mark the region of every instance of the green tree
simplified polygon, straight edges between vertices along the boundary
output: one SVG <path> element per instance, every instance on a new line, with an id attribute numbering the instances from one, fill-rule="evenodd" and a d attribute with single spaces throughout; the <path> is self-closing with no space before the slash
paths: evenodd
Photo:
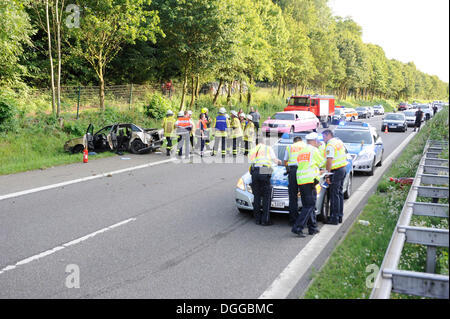
<path id="1" fill-rule="evenodd" d="M 100 88 L 99 92 L 100 102 L 100 108 L 104 110 L 104 99 L 105 75 L 107 67 L 123 47 L 125 43 L 133 43 L 137 40 L 156 42 L 156 34 L 162 34 L 159 24 L 159 18 L 157 12 L 150 10 L 151 0 L 85 0 L 76 2 L 83 10 L 79 28 L 71 28 L 69 31 L 71 38 L 71 45 L 75 54 L 86 59 L 95 71 L 97 75 Z"/>
<path id="2" fill-rule="evenodd" d="M 26 66 L 20 63 L 20 56 L 23 54 L 25 46 L 31 46 L 30 37 L 34 32 L 30 23 L 28 15 L 25 10 L 26 1 L 12 0 L 0 0 L 0 85 L 10 85 L 21 81 L 22 76 L 26 74 L 27 70 Z"/>

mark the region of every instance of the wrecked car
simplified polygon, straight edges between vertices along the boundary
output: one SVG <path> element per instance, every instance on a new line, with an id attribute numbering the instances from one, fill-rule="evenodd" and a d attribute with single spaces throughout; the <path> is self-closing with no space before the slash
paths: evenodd
<path id="1" fill-rule="evenodd" d="M 67 141 L 64 146 L 64 151 L 72 153 L 81 153 L 86 147 L 89 151 L 98 152 L 112 151 L 117 152 L 130 152 L 134 154 L 142 154 L 154 151 L 160 148 L 163 142 L 163 129 L 143 129 L 136 125 L 131 123 L 120 124 L 116 124 L 105 126 L 94 134 L 94 127 L 91 123 L 88 127 L 84 136 Z"/>

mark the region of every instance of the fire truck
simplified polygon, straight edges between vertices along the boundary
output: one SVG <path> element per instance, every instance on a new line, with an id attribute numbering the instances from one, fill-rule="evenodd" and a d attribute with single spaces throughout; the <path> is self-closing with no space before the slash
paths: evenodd
<path id="1" fill-rule="evenodd" d="M 288 102 L 288 106 L 283 111 L 310 111 L 316 115 L 321 122 L 324 128 L 328 127 L 335 112 L 335 96 L 309 95 L 303 95 L 301 96 L 291 96 Z"/>

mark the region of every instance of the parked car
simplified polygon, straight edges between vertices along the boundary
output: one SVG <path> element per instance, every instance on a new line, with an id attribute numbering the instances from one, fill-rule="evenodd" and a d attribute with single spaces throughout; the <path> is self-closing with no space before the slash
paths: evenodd
<path id="1" fill-rule="evenodd" d="M 347 121 L 346 113 L 344 108 L 337 108 L 335 109 L 335 113 L 332 117 L 332 121 L 331 124 L 338 124 L 342 121 Z"/>
<path id="2" fill-rule="evenodd" d="M 287 169 L 283 166 L 276 166 L 272 174 L 271 183 L 273 188 L 272 192 L 270 212 L 276 213 L 289 214 L 288 178 L 285 174 Z M 253 198 L 251 183 L 251 174 L 247 171 L 238 181 L 235 191 L 235 200 L 238 210 L 243 213 L 253 211 Z M 330 201 L 329 188 L 322 187 L 324 180 L 322 176 L 317 187 L 316 215 L 323 221 L 326 221 L 329 215 L 329 208 Z M 280 140 L 273 146 L 275 153 L 279 159 L 283 160 L 287 146 L 293 143 L 294 136 L 300 136 L 304 138 L 308 132 L 302 133 L 284 134 Z M 352 156 L 348 153 L 347 158 L 348 163 L 346 167 L 347 171 L 343 186 L 345 198 L 349 198 L 352 193 L 353 169 Z M 299 209 L 302 207 L 301 198 L 298 199 Z"/>
<path id="3" fill-rule="evenodd" d="M 365 172 L 369 175 L 374 175 L 375 166 L 381 166 L 383 158 L 384 148 L 383 142 L 381 138 L 374 127 L 362 122 L 354 122 L 337 126 L 334 132 L 334 136 L 342 140 L 348 151 L 353 157 L 353 167 L 354 171 Z"/>
<path id="4" fill-rule="evenodd" d="M 406 117 L 404 113 L 388 113 L 383 119 L 382 125 L 381 127 L 381 131 L 385 131 L 386 126 L 388 127 L 388 131 L 399 131 L 406 132 L 407 130 L 407 126 Z"/>
<path id="5" fill-rule="evenodd" d="M 316 130 L 320 127 L 320 122 L 314 113 L 307 111 L 287 111 L 276 113 L 263 123 L 262 128 L 262 132 L 268 135 L 277 133 L 278 134 L 300 132 L 310 130 Z"/>
<path id="6" fill-rule="evenodd" d="M 384 107 L 381 105 L 377 105 L 373 106 L 373 107 L 375 115 L 384 115 L 385 113 Z"/>
<path id="7" fill-rule="evenodd" d="M 375 111 L 373 107 L 370 106 L 368 107 L 367 108 L 370 114 L 370 117 L 374 117 L 375 115 Z"/>
<path id="8" fill-rule="evenodd" d="M 403 102 L 399 103 L 399 104 L 397 108 L 398 111 L 404 111 L 408 109 L 409 109 L 408 104 L 406 102 Z"/>
<path id="9" fill-rule="evenodd" d="M 403 112 L 404 116 L 405 114 L 407 126 L 412 127 L 416 126 L 415 125 L 416 116 L 415 115 L 416 110 L 408 110 Z"/>
<path id="10" fill-rule="evenodd" d="M 91 123 L 87 129 L 85 135 L 82 137 L 72 139 L 66 142 L 64 146 L 65 151 L 73 153 L 80 153 L 86 148 L 90 151 L 100 152 L 109 151 L 128 151 L 135 154 L 142 154 L 157 150 L 163 143 L 163 129 L 143 129 L 136 125 L 131 123 L 126 123 L 120 124 L 116 124 L 105 126 L 94 134 L 94 127 Z"/>
<path id="11" fill-rule="evenodd" d="M 346 116 L 346 118 L 349 120 L 347 121 L 351 121 L 355 120 L 359 118 L 358 113 L 354 108 L 346 108 L 344 109 Z"/>
<path id="12" fill-rule="evenodd" d="M 370 113 L 368 109 L 366 108 L 368 107 L 357 107 L 356 110 L 358 114 L 358 117 L 359 119 L 364 118 L 368 118 L 370 117 Z"/>

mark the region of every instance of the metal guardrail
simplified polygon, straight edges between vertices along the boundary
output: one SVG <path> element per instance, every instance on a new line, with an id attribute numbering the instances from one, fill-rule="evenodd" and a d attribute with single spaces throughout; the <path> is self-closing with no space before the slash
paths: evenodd
<path id="1" fill-rule="evenodd" d="M 435 274 L 436 262 L 436 247 L 449 247 L 449 230 L 443 229 L 409 226 L 412 215 L 448 218 L 449 204 L 428 203 L 416 201 L 417 197 L 433 198 L 433 202 L 440 198 L 449 198 L 449 167 L 444 165 L 449 161 L 438 158 L 443 150 L 444 146 L 448 146 L 448 142 L 442 141 L 427 141 L 417 172 L 388 247 L 370 297 L 372 299 L 389 299 L 391 292 L 433 298 L 449 298 L 449 276 Z M 397 269 L 405 242 L 427 246 L 426 273 L 400 270 Z"/>

